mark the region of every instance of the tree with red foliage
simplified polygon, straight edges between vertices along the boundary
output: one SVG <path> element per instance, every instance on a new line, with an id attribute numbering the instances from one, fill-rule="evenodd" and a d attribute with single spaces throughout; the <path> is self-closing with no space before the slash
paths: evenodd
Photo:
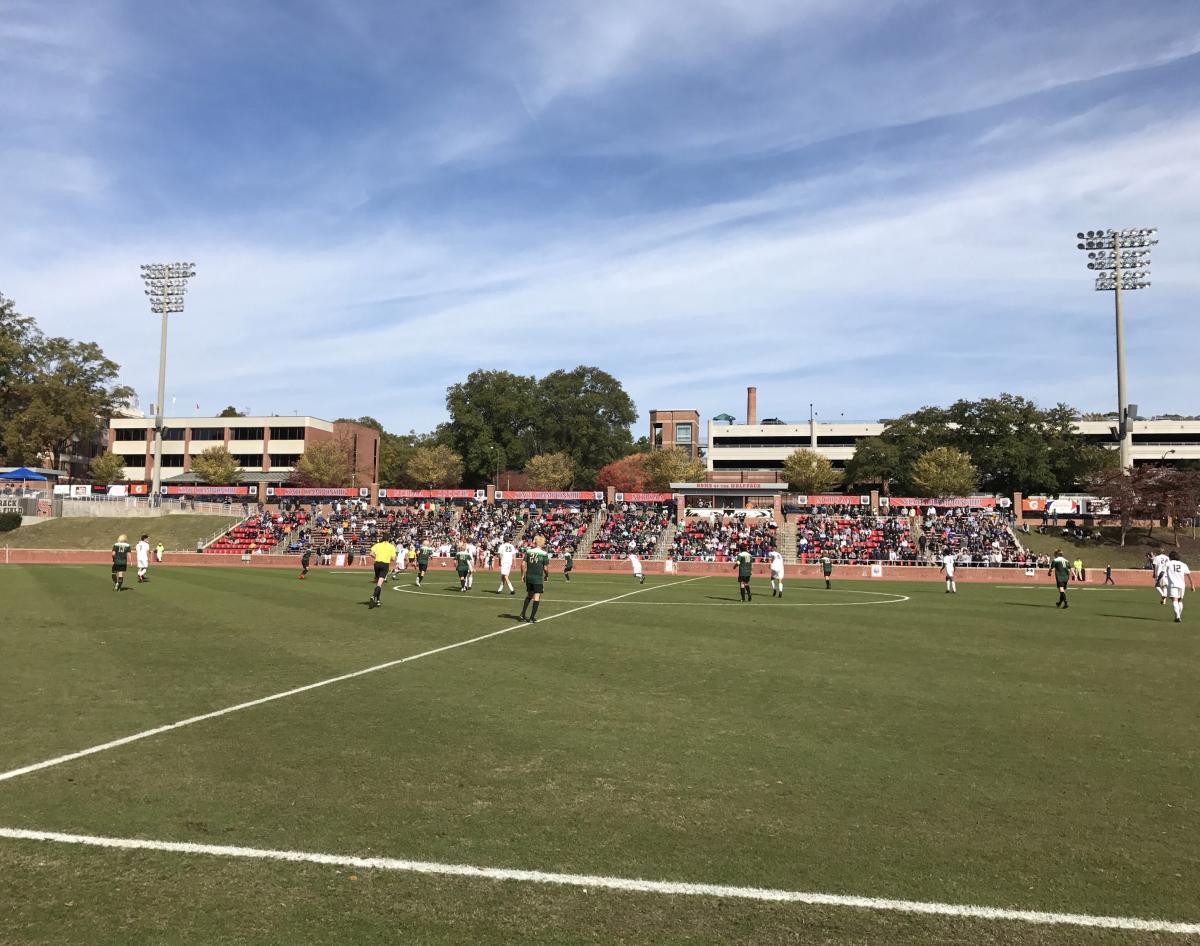
<path id="1" fill-rule="evenodd" d="M 595 484 L 597 489 L 605 489 L 610 487 L 619 492 L 640 492 L 647 491 L 649 484 L 649 478 L 643 462 L 646 454 L 637 453 L 612 462 L 601 468 L 596 475 Z"/>

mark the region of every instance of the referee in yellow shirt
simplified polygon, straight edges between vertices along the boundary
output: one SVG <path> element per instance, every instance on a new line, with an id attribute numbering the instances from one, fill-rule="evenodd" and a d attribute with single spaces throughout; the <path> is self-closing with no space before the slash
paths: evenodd
<path id="1" fill-rule="evenodd" d="M 381 605 L 380 599 L 382 587 L 397 556 L 397 548 L 390 540 L 382 539 L 371 546 L 370 553 L 374 560 L 374 568 L 375 586 L 368 606 L 372 609 Z"/>

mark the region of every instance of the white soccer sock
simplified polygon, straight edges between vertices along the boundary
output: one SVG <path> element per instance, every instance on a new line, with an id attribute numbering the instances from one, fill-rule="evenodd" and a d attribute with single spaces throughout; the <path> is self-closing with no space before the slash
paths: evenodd
<path id="1" fill-rule="evenodd" d="M 1165 587 L 1159 586 L 1157 590 L 1161 598 L 1166 599 L 1167 595 L 1167 591 Z"/>
<path id="2" fill-rule="evenodd" d="M 956 594 L 956 581 L 953 580 L 949 582 L 950 590 Z"/>
<path id="3" fill-rule="evenodd" d="M 1183 603 L 1181 599 L 1172 599 L 1172 605 L 1176 618 L 1181 618 L 1183 607 Z"/>

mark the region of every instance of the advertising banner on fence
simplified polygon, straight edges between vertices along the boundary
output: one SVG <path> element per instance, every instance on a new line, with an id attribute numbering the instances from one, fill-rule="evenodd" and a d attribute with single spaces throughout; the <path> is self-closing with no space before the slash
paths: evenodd
<path id="1" fill-rule="evenodd" d="M 994 508 L 997 504 L 996 497 L 942 497 L 938 498 L 900 497 L 888 497 L 890 507 L 910 506 L 943 508 L 947 509 L 958 508 Z M 881 497 L 881 505 L 883 501 Z"/>
<path id="2" fill-rule="evenodd" d="M 268 497 L 326 498 L 368 498 L 370 493 L 368 488 L 347 487 L 343 488 L 329 487 L 268 487 L 266 493 Z"/>
<path id="3" fill-rule="evenodd" d="M 163 495 L 212 496 L 246 496 L 252 492 L 248 486 L 216 486 L 180 485 L 164 486 L 160 487 Z"/>
<path id="4" fill-rule="evenodd" d="M 616 494 L 618 501 L 632 502 L 637 503 L 668 502 L 673 499 L 673 493 L 653 492 L 627 492 Z"/>
<path id="5" fill-rule="evenodd" d="M 559 491 L 496 491 L 495 498 L 499 500 L 522 501 L 593 501 L 602 500 L 605 495 L 601 492 Z"/>
<path id="6" fill-rule="evenodd" d="M 671 489 L 678 492 L 730 491 L 734 492 L 759 491 L 765 490 L 783 492 L 787 490 L 789 484 L 783 483 L 757 483 L 753 482 L 737 483 L 670 483 Z"/>
<path id="7" fill-rule="evenodd" d="M 797 505 L 804 506 L 808 505 L 818 506 L 857 505 L 870 506 L 870 496 L 836 495 L 799 495 L 792 498 L 791 502 Z"/>
<path id="8" fill-rule="evenodd" d="M 478 491 L 467 489 L 427 489 L 423 490 L 390 488 L 379 489 L 379 499 L 478 499 L 486 495 L 483 491 Z"/>

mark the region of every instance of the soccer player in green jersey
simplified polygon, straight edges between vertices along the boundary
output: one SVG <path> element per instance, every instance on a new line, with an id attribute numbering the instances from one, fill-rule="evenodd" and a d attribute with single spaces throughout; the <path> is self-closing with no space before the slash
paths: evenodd
<path id="1" fill-rule="evenodd" d="M 738 576 L 739 596 L 744 603 L 752 600 L 750 585 L 750 580 L 752 576 L 753 557 L 748 550 L 743 549 L 735 556 L 734 566 L 737 570 Z"/>
<path id="2" fill-rule="evenodd" d="M 457 573 L 460 583 L 460 593 L 468 590 L 472 564 L 472 553 L 465 543 L 460 542 L 454 555 Z"/>
<path id="3" fill-rule="evenodd" d="M 1069 607 L 1066 594 L 1070 577 L 1071 565 L 1059 549 L 1055 551 L 1048 573 L 1054 576 L 1059 595 L 1056 607 L 1065 609 Z"/>
<path id="4" fill-rule="evenodd" d="M 415 558 L 418 572 L 416 581 L 416 585 L 420 587 L 427 571 L 432 551 L 429 547 L 422 543 L 417 550 Z"/>
<path id="5" fill-rule="evenodd" d="M 121 534 L 112 548 L 112 576 L 114 591 L 123 591 L 123 578 L 128 565 L 128 558 L 131 547 L 125 534 Z"/>
<path id="6" fill-rule="evenodd" d="M 827 554 L 820 557 L 820 564 L 825 583 L 826 589 L 831 589 L 831 580 L 833 565 L 832 559 Z"/>
<path id="7" fill-rule="evenodd" d="M 544 587 L 546 569 L 551 557 L 543 548 L 545 541 L 544 537 L 540 535 L 535 538 L 535 546 L 526 550 L 523 565 L 523 575 L 526 587 L 526 596 L 521 609 L 520 618 L 536 624 L 541 597 Z M 532 606 L 528 619 L 525 612 Z"/>
<path id="8" fill-rule="evenodd" d="M 568 582 L 571 580 L 571 572 L 573 569 L 573 553 L 567 550 L 564 554 L 563 576 L 565 581 Z"/>

